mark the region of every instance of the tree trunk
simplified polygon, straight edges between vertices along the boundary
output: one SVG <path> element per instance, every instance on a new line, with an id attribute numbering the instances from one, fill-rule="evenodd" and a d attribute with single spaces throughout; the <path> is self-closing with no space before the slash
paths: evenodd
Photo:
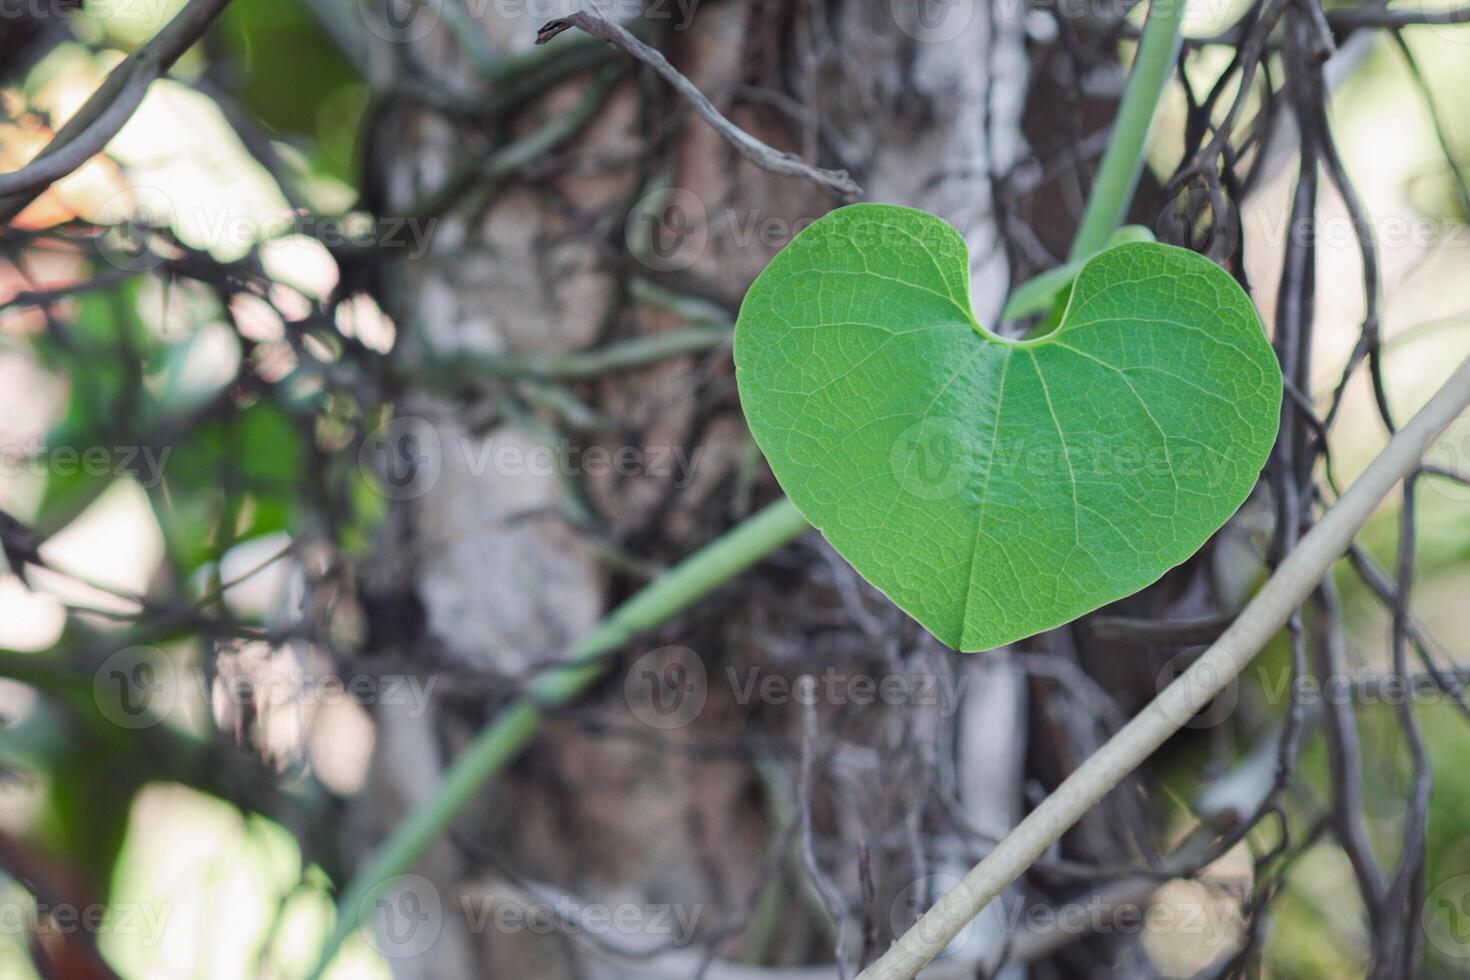
<path id="1" fill-rule="evenodd" d="M 974 855 L 974 835 L 999 835 L 1020 814 L 1026 695 L 1022 676 L 1000 659 L 964 659 L 941 649 L 810 535 L 628 651 L 598 689 L 544 727 L 525 756 L 467 812 L 418 870 L 437 888 L 446 915 L 442 941 L 393 962 L 402 976 L 695 976 L 705 950 L 717 959 L 707 977 L 741 976 L 735 964 L 832 964 L 840 925 L 848 967 L 885 946 Z M 379 606 L 421 607 L 424 630 L 377 635 L 388 651 L 481 683 L 443 685 L 428 717 L 380 708 L 379 763 L 360 815 L 377 834 L 430 794 L 438 771 L 505 699 L 505 680 L 556 660 L 644 576 L 694 550 L 778 492 L 743 429 L 727 347 L 574 382 L 476 376 L 398 405 L 399 422 L 439 446 L 424 483 L 395 501 L 378 577 L 366 587 Z M 438 222 L 428 255 L 390 268 L 380 291 L 401 332 L 395 355 L 405 371 L 426 371 L 471 354 L 559 354 L 678 328 L 690 307 L 732 318 L 747 283 L 796 230 L 837 203 L 816 186 L 762 171 L 741 158 L 668 87 L 621 53 L 569 33 L 557 43 L 590 66 L 535 89 L 491 123 L 394 99 L 366 135 L 380 214 L 412 215 L 467 162 L 519 144 L 596 100 L 608 69 L 622 73 L 575 134 L 491 177 L 485 164 Z M 992 210 L 992 183 L 1016 160 L 1028 68 L 1016 6 L 955 2 L 939 8 L 878 0 L 807 3 L 702 4 L 688 21 L 676 5 L 654 5 L 638 28 L 739 126 L 818 165 L 849 168 L 869 199 L 926 208 L 960 227 L 971 247 L 977 317 L 993 323 L 1010 277 Z M 468 50 L 555 68 L 570 56 L 532 46 L 541 12 L 472 2 L 457 35 L 449 1 L 418 5 L 375 51 L 383 87 L 427 86 L 455 102 L 499 99 L 507 80 L 488 85 Z M 808 745 L 802 704 L 743 680 L 817 675 L 830 668 L 847 676 L 932 675 L 941 694 L 873 707 L 819 691 Z M 552 894 L 575 896 L 582 911 L 639 909 L 626 922 L 575 940 L 543 930 L 475 926 L 473 911 L 490 899 L 548 904 Z M 653 713 L 646 679 L 668 676 L 670 665 L 703 674 L 699 703 Z M 1007 937 L 998 923 L 980 922 L 954 953 L 969 962 L 997 958 Z M 936 782 L 960 802 L 972 836 L 937 829 L 927 801 Z M 683 947 L 646 961 L 610 955 L 597 938 L 623 948 Z M 549 75 L 532 66 L 510 76 L 511 84 Z M 811 791 L 802 784 L 802 753 L 811 755 Z"/>

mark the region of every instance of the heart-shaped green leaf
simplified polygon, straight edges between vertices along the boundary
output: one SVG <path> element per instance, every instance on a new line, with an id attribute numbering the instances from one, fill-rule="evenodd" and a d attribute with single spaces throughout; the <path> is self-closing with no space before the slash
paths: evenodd
<path id="1" fill-rule="evenodd" d="M 1195 552 L 1246 499 L 1270 450 L 1277 428 L 1282 385 L 1279 368 L 1248 296 L 1224 270 L 1191 251 L 1154 243 L 1123 244 L 1091 258 L 1078 274 L 1065 315 L 1055 332 L 1021 343 L 989 334 L 974 321 L 969 300 L 969 259 L 964 241 L 947 223 L 923 212 L 886 205 L 856 205 L 832 212 L 802 232 L 763 271 L 746 296 L 737 322 L 734 353 L 741 400 L 752 432 L 793 503 L 858 571 L 946 644 L 965 650 L 984 650 L 1051 628 L 1144 587 Z"/>

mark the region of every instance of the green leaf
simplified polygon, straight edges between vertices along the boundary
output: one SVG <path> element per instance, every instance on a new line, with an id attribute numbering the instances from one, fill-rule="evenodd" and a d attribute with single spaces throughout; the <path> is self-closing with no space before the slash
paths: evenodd
<path id="1" fill-rule="evenodd" d="M 737 324 L 734 353 L 741 399 L 752 432 L 793 503 L 857 570 L 947 645 L 970 651 L 987 649 L 1051 628 L 1144 587 L 1195 552 L 1248 496 L 1275 439 L 1282 388 L 1279 369 L 1249 298 L 1228 274 L 1195 252 L 1150 242 L 1120 245 L 1089 260 L 1078 275 L 1059 328 L 1035 341 L 1012 341 L 989 334 L 974 321 L 969 300 L 969 259 L 963 240 L 948 224 L 924 212 L 884 205 L 855 205 L 831 213 L 802 232 L 764 270 L 746 296 Z"/>

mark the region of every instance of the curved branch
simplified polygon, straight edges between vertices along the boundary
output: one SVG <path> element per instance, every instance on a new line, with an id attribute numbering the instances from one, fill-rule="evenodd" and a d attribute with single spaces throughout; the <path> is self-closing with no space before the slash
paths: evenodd
<path id="1" fill-rule="evenodd" d="M 55 139 L 31 162 L 17 171 L 0 174 L 0 195 L 36 193 L 79 168 L 103 149 L 136 111 L 155 76 L 138 63 L 125 62 L 118 68 L 128 75 L 116 95 L 86 128 L 82 129 L 75 138 L 57 147 L 60 138 Z"/>
<path id="2" fill-rule="evenodd" d="M 152 38 L 112 70 L 85 104 L 60 128 L 39 155 L 17 171 L 0 174 L 0 220 L 10 220 L 36 198 L 46 187 L 77 169 L 101 151 L 134 114 L 151 83 L 166 73 L 181 55 L 199 39 L 230 0 L 193 0 Z"/>
<path id="3" fill-rule="evenodd" d="M 550 21 L 540 27 L 536 43 L 543 44 L 574 27 L 614 45 L 650 67 L 690 102 L 703 118 L 743 156 L 757 166 L 770 171 L 804 178 L 827 189 L 845 200 L 853 200 L 862 194 L 861 189 L 845 171 L 826 170 L 809 165 L 794 155 L 773 148 L 741 129 L 720 113 L 693 83 L 670 64 L 661 53 L 641 41 L 619 25 L 585 12 L 578 12 L 567 17 Z"/>
<path id="4" fill-rule="evenodd" d="M 1348 31 L 1364 28 L 1384 28 L 1401 29 L 1406 27 L 1427 25 L 1444 26 L 1470 24 L 1470 7 L 1437 10 L 1386 9 L 1376 5 L 1365 5 L 1358 8 L 1340 9 L 1327 12 L 1325 16 L 1329 25 L 1334 29 Z"/>

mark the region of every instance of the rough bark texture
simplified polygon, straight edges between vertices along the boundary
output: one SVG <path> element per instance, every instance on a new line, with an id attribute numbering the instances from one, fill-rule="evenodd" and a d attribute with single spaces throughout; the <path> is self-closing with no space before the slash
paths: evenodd
<path id="1" fill-rule="evenodd" d="M 958 677 L 963 703 L 860 712 L 818 705 L 812 857 L 849 911 L 848 947 L 885 942 L 909 923 L 889 909 L 920 911 L 932 897 L 928 884 L 969 864 L 971 842 L 931 840 L 922 805 L 933 780 L 950 781 L 976 834 L 1000 834 L 1019 814 L 1025 725 L 1022 675 L 999 662 L 957 661 L 860 582 L 813 537 L 633 650 L 628 660 L 665 642 L 691 647 L 708 669 L 709 704 L 689 726 L 661 733 L 642 724 L 625 699 L 620 670 L 572 716 L 549 724 L 525 759 L 464 819 L 421 869 L 447 895 L 493 888 L 504 871 L 605 905 L 665 903 L 697 911 L 696 943 L 713 942 L 718 957 L 776 964 L 831 963 L 835 928 L 804 868 L 786 834 L 800 793 L 801 707 L 740 703 L 727 670 L 812 671 L 826 661 L 847 670 L 940 671 Z M 727 351 L 579 384 L 571 391 L 617 427 L 579 442 L 691 453 L 692 471 L 633 475 L 541 474 L 498 464 L 556 439 L 553 416 L 516 416 L 525 391 L 495 380 L 399 410 L 433 423 L 443 446 L 443 472 L 428 494 L 396 505 L 391 550 L 407 555 L 377 588 L 417 596 L 426 617 L 427 649 L 457 665 L 511 675 L 556 659 L 636 580 L 609 553 L 655 565 L 684 555 L 774 493 L 768 474 L 751 480 L 752 449 L 740 422 Z M 820 189 L 748 165 L 655 79 L 619 56 L 625 75 L 583 131 L 494 190 L 444 215 L 430 255 L 406 268 L 385 290 L 404 333 L 397 355 L 408 363 L 467 352 L 561 352 L 677 326 L 677 318 L 632 298 L 633 275 L 735 309 L 744 287 L 794 229 L 835 204 Z M 905 5 L 876 0 L 833 4 L 727 3 L 703 5 L 686 31 L 649 19 L 650 39 L 740 126 L 811 161 L 850 168 L 870 199 L 923 207 L 952 221 L 971 243 L 978 316 L 993 320 L 1010 277 L 991 209 L 991 178 L 1016 158 L 1027 65 L 1015 11 L 958 5 L 936 30 Z M 572 110 L 594 82 L 585 71 L 528 100 L 507 132 L 490 134 L 418 110 L 396 109 L 368 136 L 380 150 L 382 212 L 406 213 L 464 159 Z M 437 944 L 403 975 L 461 976 L 476 958 L 482 975 L 555 977 L 688 975 L 688 963 L 667 957 L 628 963 L 593 954 L 595 943 L 492 932 Z M 457 697 L 425 719 L 384 718 L 373 817 L 389 822 L 430 793 L 434 775 L 498 701 Z M 636 201 L 664 178 L 704 221 L 673 261 L 638 263 L 629 257 L 624 222 Z M 420 71 L 452 91 L 476 92 L 480 83 L 442 28 L 408 45 L 384 45 L 384 72 Z M 491 7 L 480 22 L 493 49 L 506 57 L 531 50 L 537 20 L 497 17 Z M 1005 936 L 984 927 L 967 933 L 966 959 L 998 955 Z M 755 729 L 778 747 L 763 761 L 724 751 Z M 784 903 L 775 921 L 749 928 L 763 892 Z M 858 849 L 869 851 L 874 896 L 864 902 Z"/>

